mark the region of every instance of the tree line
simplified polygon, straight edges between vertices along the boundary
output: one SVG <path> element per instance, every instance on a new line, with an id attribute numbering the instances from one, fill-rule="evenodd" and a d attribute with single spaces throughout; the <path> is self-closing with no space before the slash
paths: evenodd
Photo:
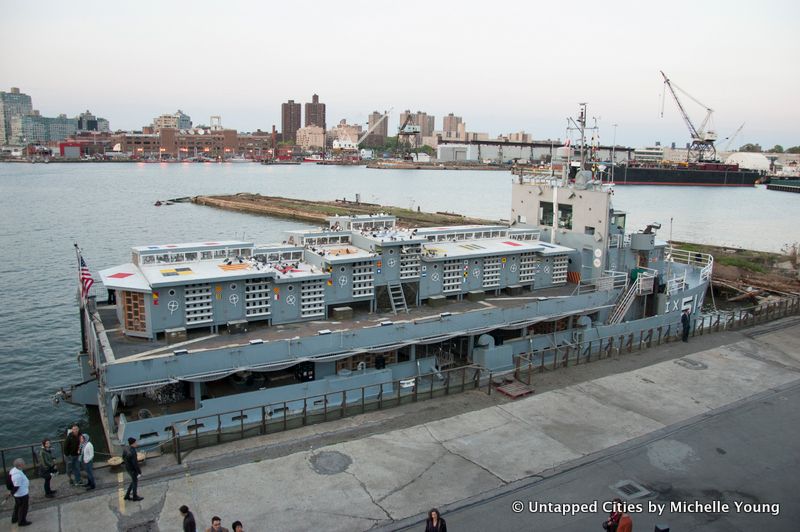
<path id="1" fill-rule="evenodd" d="M 773 148 L 769 149 L 764 149 L 757 143 L 747 143 L 739 148 L 738 152 L 753 152 L 760 153 L 764 152 L 769 153 L 781 153 L 800 154 L 800 146 L 796 146 L 785 149 L 783 146 L 776 144 Z"/>

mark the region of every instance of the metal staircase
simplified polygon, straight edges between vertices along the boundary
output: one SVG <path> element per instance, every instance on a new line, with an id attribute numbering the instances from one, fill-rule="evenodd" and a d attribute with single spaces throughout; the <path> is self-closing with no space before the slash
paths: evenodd
<path id="1" fill-rule="evenodd" d="M 408 312 L 408 308 L 406 302 L 403 289 L 401 283 L 397 282 L 388 282 L 389 297 L 394 314 L 401 312 Z"/>
<path id="2" fill-rule="evenodd" d="M 654 290 L 655 275 L 649 271 L 639 274 L 635 282 L 631 283 L 627 290 L 622 295 L 615 306 L 607 321 L 607 325 L 620 324 L 638 295 L 652 294 Z"/>

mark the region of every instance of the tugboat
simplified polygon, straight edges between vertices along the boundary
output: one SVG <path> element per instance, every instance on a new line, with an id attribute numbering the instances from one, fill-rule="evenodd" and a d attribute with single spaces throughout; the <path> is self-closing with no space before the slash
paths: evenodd
<path id="1" fill-rule="evenodd" d="M 396 397 L 399 402 L 420 390 L 450 390 L 452 372 L 461 372 L 458 382 L 488 382 L 489 375 L 512 371 L 521 356 L 532 356 L 543 349 L 567 345 L 582 349 L 599 339 L 637 334 L 648 328 L 676 332 L 682 310 L 700 311 L 714 262 L 710 255 L 676 251 L 657 236 L 658 223 L 626 234 L 625 214 L 612 207 L 613 185 L 582 169 L 571 183 L 566 175 L 515 177 L 512 184 L 511 224 L 403 228 L 392 215 L 330 216 L 326 228 L 289 230 L 283 243 L 261 245 L 251 241 L 215 241 L 137 246 L 130 249 L 130 261 L 101 270 L 98 276 L 111 297 L 105 302 L 81 285 L 80 310 L 84 348 L 78 357 L 82 382 L 65 391 L 66 401 L 98 407 L 109 446 L 113 449 L 132 436 L 145 446 L 164 442 L 178 435 L 214 439 L 220 432 L 256 430 L 272 422 L 341 409 Z"/>

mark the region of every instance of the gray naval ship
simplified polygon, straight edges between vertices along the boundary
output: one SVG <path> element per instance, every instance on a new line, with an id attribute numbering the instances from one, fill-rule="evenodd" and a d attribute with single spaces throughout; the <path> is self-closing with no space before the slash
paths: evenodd
<path id="1" fill-rule="evenodd" d="M 677 328 L 683 308 L 697 314 L 702 304 L 714 261 L 710 255 L 672 250 L 667 242 L 657 238 L 658 223 L 626 234 L 625 213 L 612 208 L 613 187 L 582 171 L 573 182 L 548 176 L 515 177 L 512 184 L 511 224 L 403 228 L 388 214 L 329 217 L 327 227 L 289 231 L 283 243 L 266 245 L 245 241 L 217 241 L 132 247 L 130 262 L 99 271 L 109 301 L 88 297 L 81 305 L 83 351 L 79 356 L 82 382 L 64 391 L 69 402 L 97 406 L 111 448 L 133 436 L 143 445 L 163 443 L 176 435 L 194 438 L 255 427 L 276 419 L 346 407 L 441 386 L 447 368 L 476 368 L 484 377 L 513 369 L 518 358 L 555 345 L 576 345 L 654 327 Z"/>

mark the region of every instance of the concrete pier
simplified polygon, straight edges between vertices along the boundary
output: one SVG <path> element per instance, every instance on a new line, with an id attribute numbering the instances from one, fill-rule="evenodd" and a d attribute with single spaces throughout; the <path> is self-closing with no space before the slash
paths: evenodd
<path id="1" fill-rule="evenodd" d="M 141 504 L 122 500 L 126 476 L 101 471 L 95 493 L 65 486 L 66 479 L 57 476 L 58 498 L 43 500 L 41 480 L 31 482 L 31 531 L 112 530 L 180 530 L 179 505 L 186 504 L 195 512 L 199 530 L 209 526 L 211 515 L 222 515 L 224 527 L 239 518 L 249 530 L 351 530 L 419 528 L 420 518 L 432 506 L 441 508 L 454 530 L 486 530 L 487 523 L 518 529 L 540 528 L 529 513 L 525 522 L 508 508 L 484 509 L 482 521 L 469 509 L 527 488 L 541 500 L 559 501 L 567 496 L 558 479 L 570 480 L 577 494 L 581 468 L 597 467 L 605 458 L 650 441 L 645 454 L 652 463 L 662 465 L 674 496 L 692 492 L 697 456 L 721 456 L 730 448 L 741 454 L 703 466 L 722 470 L 745 467 L 749 479 L 770 476 L 770 482 L 793 482 L 796 476 L 795 432 L 783 428 L 784 405 L 796 412 L 800 393 L 788 393 L 800 386 L 800 318 L 793 317 L 744 330 L 693 338 L 687 343 L 670 343 L 650 350 L 544 374 L 536 380 L 538 394 L 513 402 L 480 391 L 452 396 L 435 405 L 426 402 L 194 451 L 179 466 L 171 455 L 146 461 L 140 486 Z M 790 530 L 800 517 L 792 490 L 768 490 L 765 482 L 752 482 L 747 500 L 782 504 L 782 515 L 741 518 L 731 514 L 713 530 L 753 529 Z M 676 443 L 669 435 L 690 426 L 710 422 L 720 412 L 751 401 L 760 404 L 758 439 L 751 432 L 721 431 L 716 438 L 695 441 L 688 437 Z M 630 473 L 612 465 L 592 476 L 592 496 L 605 501 L 617 495 L 608 486 Z M 576 518 L 549 515 L 545 529 L 576 530 L 599 527 L 601 515 Z M 700 530 L 703 513 L 684 525 Z M 8 524 L 10 506 L 6 504 L 0 522 Z M 765 456 L 761 451 L 762 444 L 773 450 Z M 660 488 L 650 483 L 647 487 L 656 494 Z M 775 432 L 768 428 L 773 415 Z M 638 523 L 651 523 L 640 515 Z M 651 524 L 636 529 L 653 530 Z"/>
<path id="2" fill-rule="evenodd" d="M 800 180 L 796 180 L 790 181 L 775 181 L 767 184 L 767 189 L 770 190 L 788 192 L 800 193 Z"/>

